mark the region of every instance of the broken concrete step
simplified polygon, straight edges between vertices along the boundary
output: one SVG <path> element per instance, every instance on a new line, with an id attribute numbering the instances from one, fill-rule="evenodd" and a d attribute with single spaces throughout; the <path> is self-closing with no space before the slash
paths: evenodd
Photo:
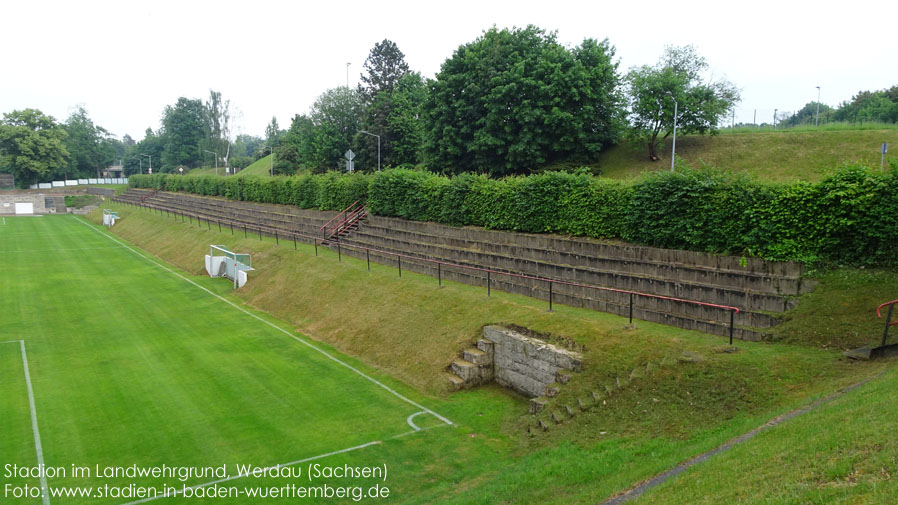
<path id="1" fill-rule="evenodd" d="M 542 396 L 530 399 L 529 404 L 529 411 L 532 415 L 542 411 L 549 402 L 550 400 L 549 398 Z"/>

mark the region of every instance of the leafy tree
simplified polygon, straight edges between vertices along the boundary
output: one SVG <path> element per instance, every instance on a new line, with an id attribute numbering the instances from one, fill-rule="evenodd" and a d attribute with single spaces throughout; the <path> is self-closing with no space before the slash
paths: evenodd
<path id="1" fill-rule="evenodd" d="M 616 136 L 620 115 L 619 80 L 613 47 L 606 41 L 598 42 L 587 38 L 579 48 L 568 49 L 557 42 L 556 35 L 532 26 L 522 29 L 491 29 L 473 42 L 459 47 L 430 84 L 430 98 L 425 107 L 427 126 L 426 152 L 431 166 L 444 172 L 480 171 L 498 175 L 528 171 L 557 160 L 593 156 Z"/>
<path id="2" fill-rule="evenodd" d="M 231 151 L 230 126 L 231 121 L 230 104 L 230 100 L 223 100 L 220 92 L 210 90 L 210 94 L 209 98 L 205 103 L 205 113 L 207 138 L 203 149 L 214 152 L 224 161 L 224 166 L 227 167 Z"/>
<path id="3" fill-rule="evenodd" d="M 674 121 L 674 99 L 677 103 L 677 132 L 685 134 L 716 134 L 721 120 L 740 98 L 739 91 L 733 84 L 725 80 L 703 82 L 702 77 L 709 64 L 691 46 L 679 47 L 668 46 L 659 62 L 654 66 L 644 66 L 631 69 L 626 78 L 629 89 L 631 136 L 635 139 L 646 143 L 650 159 L 656 162 L 659 158 L 658 151 L 659 144 L 672 133 Z"/>
<path id="4" fill-rule="evenodd" d="M 317 98 L 310 111 L 309 118 L 314 127 L 309 150 L 312 154 L 312 159 L 304 160 L 305 164 L 311 168 L 322 170 L 341 167 L 344 159 L 344 153 L 351 148 L 353 139 L 360 129 L 363 106 L 360 94 L 355 90 L 344 87 L 339 87 L 328 90 Z"/>
<path id="5" fill-rule="evenodd" d="M 235 156 L 241 156 L 253 158 L 257 152 L 265 143 L 265 139 L 256 136 L 243 134 L 238 134 L 236 137 L 233 149 L 232 149 Z"/>
<path id="6" fill-rule="evenodd" d="M 279 127 L 276 117 L 273 116 L 270 123 L 266 126 L 266 133 L 267 147 L 276 148 L 280 140 L 284 133 Z"/>
<path id="7" fill-rule="evenodd" d="M 383 92 L 391 93 L 402 77 L 409 72 L 409 68 L 404 59 L 404 55 L 395 43 L 385 38 L 372 48 L 363 66 L 367 73 L 361 75 L 358 91 L 366 102 L 371 102 L 378 93 Z"/>
<path id="8" fill-rule="evenodd" d="M 206 110 L 202 101 L 198 99 L 188 99 L 180 96 L 175 106 L 166 106 L 163 117 L 163 133 L 165 140 L 165 147 L 161 157 L 161 171 L 173 172 L 180 164 L 192 168 L 202 165 L 202 156 L 201 143 L 207 136 Z"/>
<path id="9" fill-rule="evenodd" d="M 785 113 L 782 117 L 777 126 L 788 127 L 792 127 L 802 125 L 814 125 L 817 118 L 818 104 L 815 100 L 807 103 L 803 108 L 793 114 Z M 825 121 L 826 116 L 832 113 L 833 109 L 825 104 L 819 103 L 819 112 L 821 122 Z"/>
<path id="10" fill-rule="evenodd" d="M 112 164 L 116 158 L 116 147 L 108 131 L 99 126 L 95 125 L 84 108 L 79 106 L 69 117 L 64 126 L 67 133 L 66 148 L 70 155 L 68 166 L 60 168 L 55 175 L 63 178 L 100 177 L 102 169 Z"/>
<path id="11" fill-rule="evenodd" d="M 36 109 L 25 109 L 5 113 L 0 124 L 0 171 L 12 173 L 19 187 L 25 187 L 49 176 L 52 171 L 67 166 L 69 154 L 65 146 L 66 132 L 53 118 Z"/>
<path id="12" fill-rule="evenodd" d="M 850 102 L 843 102 L 835 112 L 833 116 L 836 121 L 865 122 L 874 121 L 890 123 L 898 123 L 898 85 L 890 88 L 878 91 L 863 91 L 854 96 Z"/>

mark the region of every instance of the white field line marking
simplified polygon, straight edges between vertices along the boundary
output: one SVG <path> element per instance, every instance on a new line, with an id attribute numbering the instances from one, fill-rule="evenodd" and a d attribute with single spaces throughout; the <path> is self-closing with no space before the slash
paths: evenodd
<path id="1" fill-rule="evenodd" d="M 380 387 L 405 402 L 434 416 L 449 425 L 455 424 L 447 418 L 406 397 L 388 386 L 307 341 L 280 327 L 252 313 L 173 270 L 147 256 L 140 253 L 126 244 L 94 227 L 79 217 L 78 222 L 121 246 L 139 257 L 176 276 L 249 316 L 281 332 L 297 341 L 318 352 L 329 359 L 341 365 Z"/>
<path id="2" fill-rule="evenodd" d="M 20 347 L 28 396 L 32 428 L 38 466 L 42 468 L 45 466 L 40 435 L 39 431 L 34 397 L 24 340 L 13 340 L 0 343 L 18 343 Z M 42 492 L 42 499 L 43 505 L 49 505 L 49 495 L 46 477 L 42 471 L 40 477 L 40 481 Z"/>
<path id="3" fill-rule="evenodd" d="M 420 428 L 413 423 L 412 419 L 417 416 L 421 414 L 425 414 L 427 412 L 421 411 L 410 415 L 407 419 L 407 424 L 412 427 L 414 431 L 420 431 L 421 428 Z"/>
<path id="4" fill-rule="evenodd" d="M 364 444 L 335 451 L 328 453 L 286 463 L 275 465 L 265 468 L 264 471 L 268 471 L 280 468 L 292 466 L 331 456 L 358 450 L 374 445 L 383 443 L 379 441 L 373 441 Z M 249 476 L 249 474 L 239 474 L 217 480 L 195 485 L 181 490 L 167 496 L 159 495 L 139 500 L 128 502 L 121 505 L 135 505 L 152 501 L 162 498 L 167 498 L 174 497 L 182 493 L 186 490 L 193 490 L 218 484 Z"/>

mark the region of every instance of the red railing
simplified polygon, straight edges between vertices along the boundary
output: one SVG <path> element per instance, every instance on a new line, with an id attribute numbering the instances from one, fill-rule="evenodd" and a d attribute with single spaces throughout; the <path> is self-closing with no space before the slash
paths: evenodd
<path id="1" fill-rule="evenodd" d="M 323 239 L 326 240 L 341 232 L 345 228 L 349 226 L 366 215 L 365 206 L 357 201 L 339 213 L 326 223 L 320 227 Z M 336 221 L 337 225 L 332 225 Z"/>
<path id="2" fill-rule="evenodd" d="M 885 325 L 882 339 L 881 346 L 885 346 L 888 335 L 889 327 L 893 325 L 898 324 L 898 321 L 892 321 L 892 315 L 895 304 L 898 304 L 898 300 L 894 300 L 892 301 L 883 303 L 879 305 L 876 309 L 876 313 L 878 318 L 882 318 L 881 311 L 882 307 L 889 306 L 888 310 Z"/>
<path id="3" fill-rule="evenodd" d="M 247 229 L 257 231 L 261 240 L 263 231 L 276 239 L 279 244 L 279 238 L 292 237 L 296 248 L 296 238 L 307 239 L 313 243 L 317 254 L 317 246 L 331 238 L 336 238 L 335 245 L 340 260 L 342 256 L 342 249 L 347 248 L 365 252 L 370 271 L 370 251 L 383 255 L 395 257 L 398 263 L 399 275 L 401 276 L 403 258 L 415 261 L 437 265 L 438 283 L 442 283 L 442 266 L 465 270 L 486 273 L 488 294 L 491 287 L 492 274 L 547 283 L 549 294 L 549 311 L 553 308 L 553 288 L 555 284 L 629 295 L 629 320 L 632 325 L 633 313 L 633 296 L 677 302 L 729 311 L 730 316 L 729 327 L 729 341 L 731 345 L 734 337 L 734 316 L 741 311 L 738 307 L 724 305 L 608 287 L 591 285 L 497 270 L 437 260 L 384 250 L 361 245 L 356 245 L 339 240 L 339 235 L 332 235 L 323 239 L 310 235 L 297 232 L 290 232 L 286 235 L 279 235 L 277 228 L 261 225 L 249 225 L 245 222 L 233 221 L 225 219 L 216 219 L 221 232 L 221 224 L 230 225 L 232 234 L 234 223 L 242 227 L 246 237 Z M 365 210 L 365 206 L 354 208 L 359 202 L 355 203 L 333 218 L 319 229 L 323 231 L 334 221 L 348 211 L 358 213 Z M 177 219 L 178 214 L 196 218 L 199 225 L 203 217 L 196 213 L 172 210 Z M 154 204 L 138 203 L 137 206 L 162 211 L 170 211 Z M 114 198 L 117 202 L 133 205 L 135 204 L 124 199 Z M 211 219 L 206 215 L 207 226 L 211 229 Z M 898 300 L 882 304 L 880 308 L 886 305 L 898 303 Z M 891 318 L 891 305 L 888 317 Z"/>

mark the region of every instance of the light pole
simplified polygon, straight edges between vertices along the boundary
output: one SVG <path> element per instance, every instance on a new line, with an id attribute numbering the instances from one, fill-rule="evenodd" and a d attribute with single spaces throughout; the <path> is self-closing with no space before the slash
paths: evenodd
<path id="1" fill-rule="evenodd" d="M 217 163 L 218 159 L 218 153 L 216 152 L 205 150 L 203 150 L 204 152 L 214 154 L 215 156 L 215 162 L 216 176 L 218 176 L 218 167 Z"/>
<path id="2" fill-rule="evenodd" d="M 820 97 L 820 93 L 821 89 L 820 86 L 815 86 L 818 90 L 818 98 L 816 106 L 815 129 L 816 127 L 817 129 L 819 122 L 819 113 Z"/>
<path id="3" fill-rule="evenodd" d="M 148 157 L 149 159 L 149 169 L 148 173 L 151 174 L 152 174 L 152 155 L 143 154 L 140 156 Z"/>
<path id="4" fill-rule="evenodd" d="M 377 171 L 379 172 L 381 169 L 381 157 L 380 136 L 366 131 L 360 131 L 360 133 L 366 134 L 377 138 L 378 152 L 378 158 Z"/>
<path id="5" fill-rule="evenodd" d="M 673 117 L 674 122 L 673 125 L 673 135 L 672 148 L 671 167 L 671 171 L 674 171 L 675 159 L 676 138 L 677 118 L 677 114 L 678 102 L 670 91 L 665 93 L 672 98 L 675 104 L 675 107 Z"/>
<path id="6" fill-rule="evenodd" d="M 268 151 L 269 149 L 270 155 L 270 176 L 273 177 L 273 150 L 271 146 L 267 146 Z"/>
<path id="7" fill-rule="evenodd" d="M 138 159 L 139 161 L 140 170 L 140 174 L 142 174 L 142 158 L 140 157 L 133 157 L 129 159 Z"/>
<path id="8" fill-rule="evenodd" d="M 776 125 L 777 115 L 778 109 L 775 109 L 774 114 L 773 121 L 773 125 L 775 131 L 776 129 Z"/>

